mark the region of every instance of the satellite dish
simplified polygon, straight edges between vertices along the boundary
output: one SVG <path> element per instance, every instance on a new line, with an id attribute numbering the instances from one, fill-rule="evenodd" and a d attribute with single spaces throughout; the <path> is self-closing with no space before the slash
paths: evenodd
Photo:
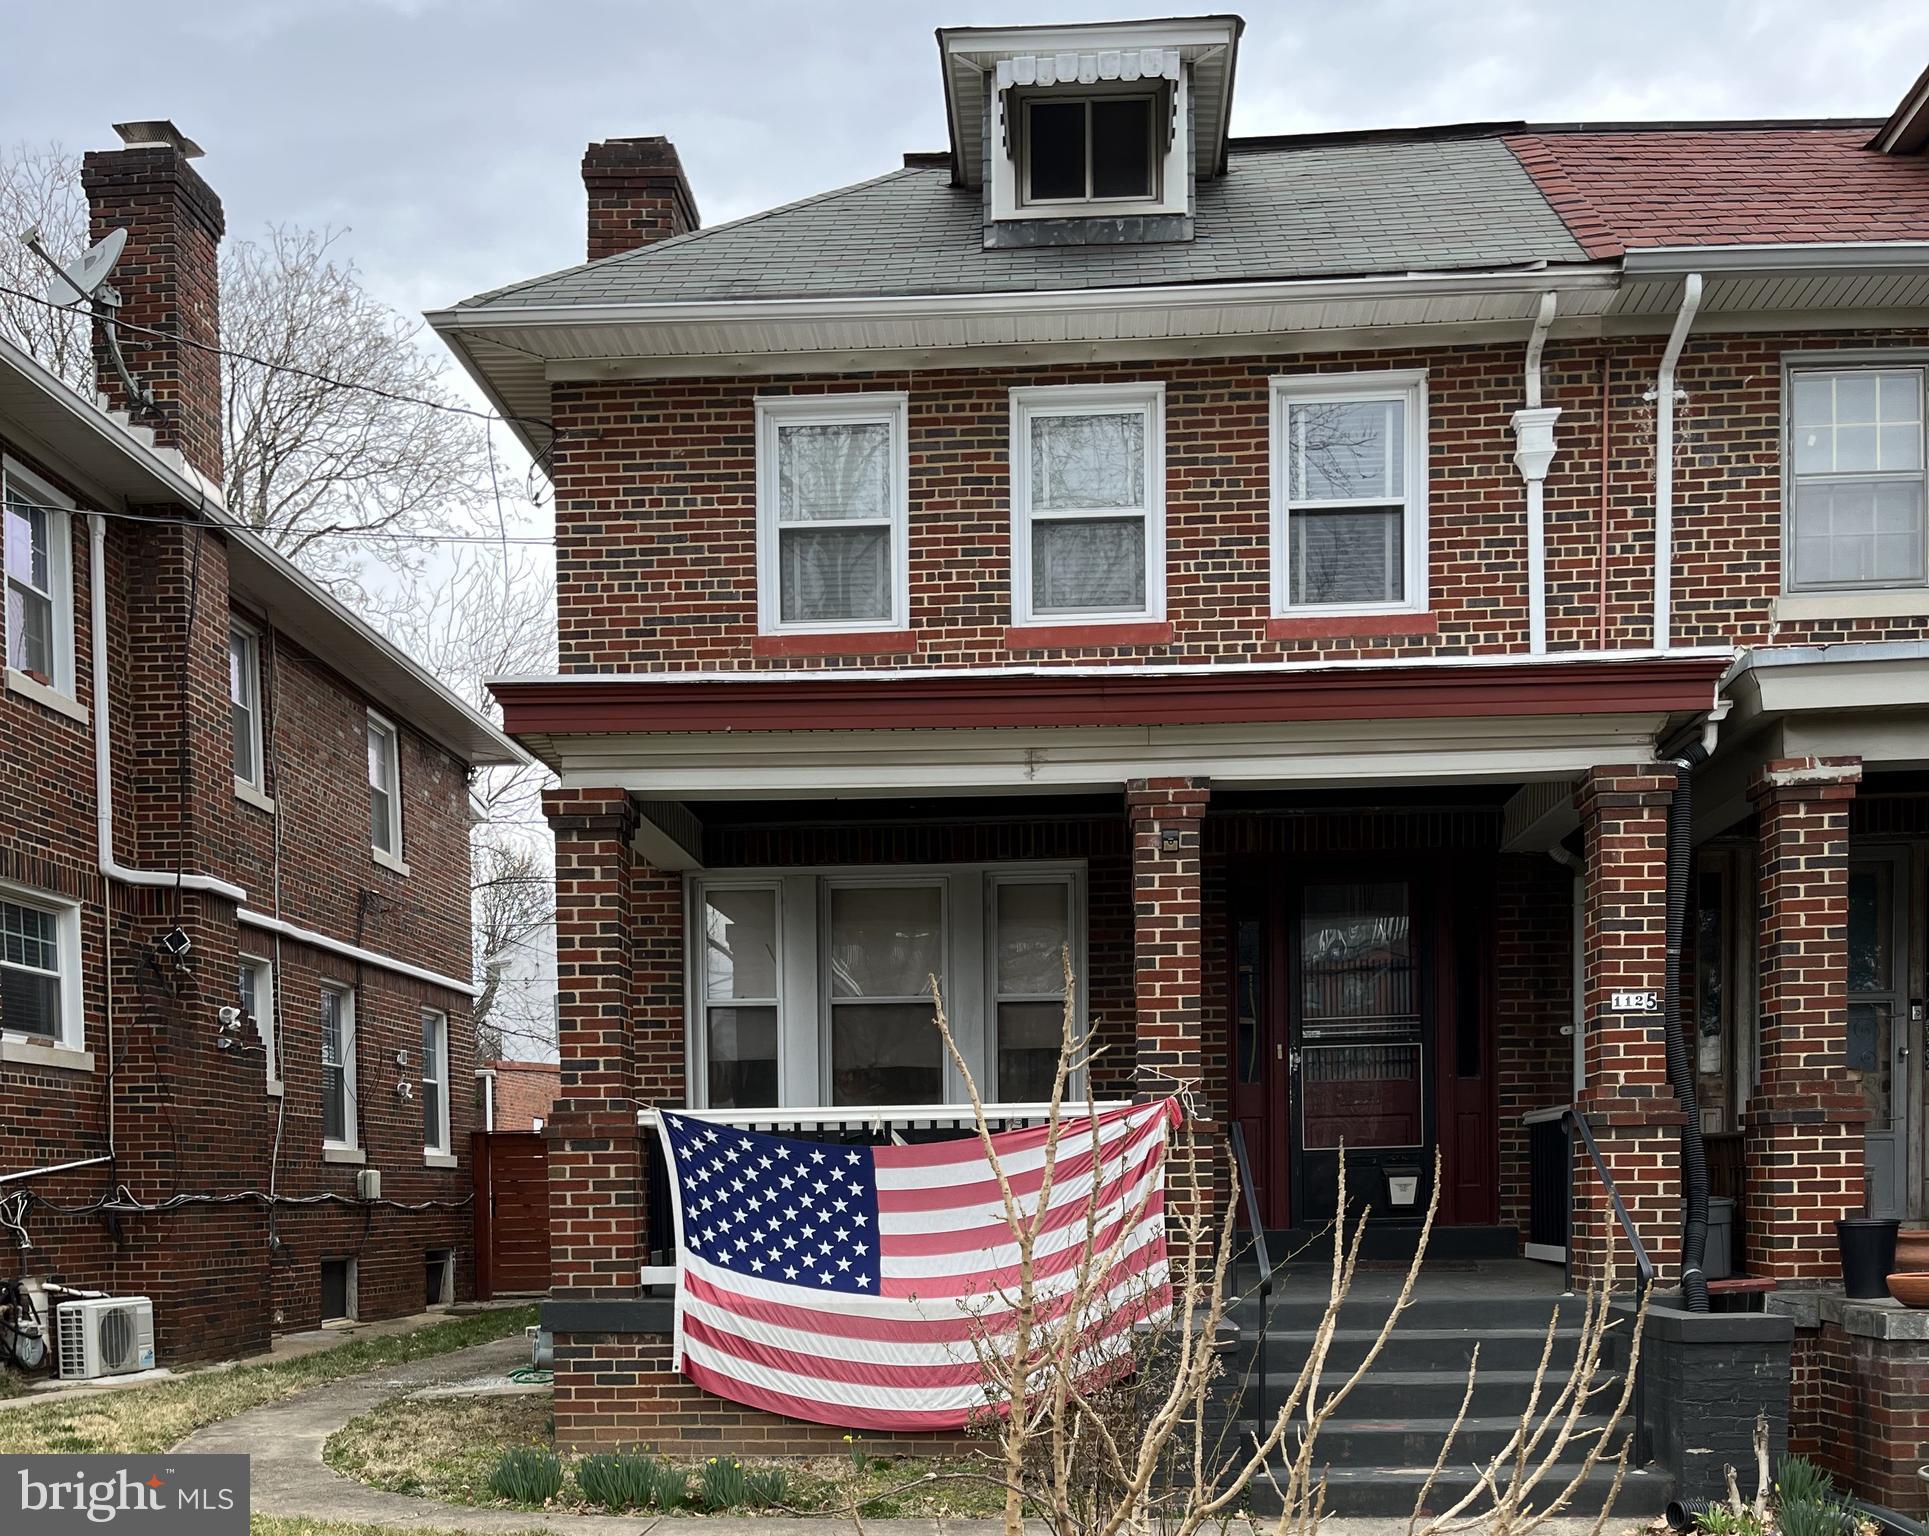
<path id="1" fill-rule="evenodd" d="M 128 238 L 128 231 L 123 227 L 113 229 L 107 236 L 84 253 L 71 268 L 56 265 L 56 270 L 45 291 L 47 302 L 65 306 L 92 299 L 100 289 L 120 256 Z"/>

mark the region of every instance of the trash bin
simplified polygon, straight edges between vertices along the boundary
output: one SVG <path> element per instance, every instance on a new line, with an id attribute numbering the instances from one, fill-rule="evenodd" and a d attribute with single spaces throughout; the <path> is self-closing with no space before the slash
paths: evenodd
<path id="1" fill-rule="evenodd" d="M 1899 1220 L 1859 1217 L 1838 1220 L 1836 1224 L 1845 1295 L 1851 1299 L 1879 1299 L 1888 1297 L 1887 1276 L 1893 1267 L 1897 1236 L 1900 1224 Z"/>
<path id="2" fill-rule="evenodd" d="M 1703 1272 L 1706 1280 L 1728 1279 L 1734 1272 L 1734 1248 L 1733 1233 L 1736 1202 L 1733 1198 L 1710 1196 L 1709 1202 L 1707 1235 L 1704 1256 Z"/>

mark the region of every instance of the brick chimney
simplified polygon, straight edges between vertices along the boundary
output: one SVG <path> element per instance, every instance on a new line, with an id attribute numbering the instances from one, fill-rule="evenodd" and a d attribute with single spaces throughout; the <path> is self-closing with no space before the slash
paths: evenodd
<path id="1" fill-rule="evenodd" d="M 85 155 L 80 179 L 90 205 L 90 239 L 97 241 L 119 226 L 128 229 L 127 244 L 108 281 L 121 294 L 121 346 L 131 375 L 152 392 L 158 412 L 135 412 L 136 422 L 154 429 L 158 446 L 177 448 L 196 470 L 218 485 L 223 478 L 221 367 L 217 354 L 170 339 L 177 335 L 205 346 L 220 344 L 218 249 L 225 225 L 221 202 L 190 163 L 203 152 L 169 121 L 116 123 L 124 147 Z M 132 408 L 98 333 L 95 344 L 98 386 L 117 410 Z M 166 333 L 152 336 L 134 326 Z"/>
<path id="2" fill-rule="evenodd" d="M 588 145 L 580 168 L 588 198 L 587 251 L 591 261 L 619 254 L 700 228 L 699 215 L 675 147 L 667 138 L 657 136 L 608 140 Z"/>

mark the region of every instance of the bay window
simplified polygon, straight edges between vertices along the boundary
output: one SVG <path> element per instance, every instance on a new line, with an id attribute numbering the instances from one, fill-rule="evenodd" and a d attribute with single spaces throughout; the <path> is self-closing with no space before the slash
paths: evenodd
<path id="1" fill-rule="evenodd" d="M 757 543 L 760 628 L 766 633 L 852 631 L 903 628 L 908 622 L 908 491 L 907 396 L 880 392 L 838 396 L 767 397 L 757 400 Z"/>
<path id="2" fill-rule="evenodd" d="M 1014 620 L 1017 624 L 1159 619 L 1164 615 L 1163 386 L 1158 383 L 1027 387 L 1012 391 L 1012 485 Z"/>
<path id="3" fill-rule="evenodd" d="M 1929 497 L 1929 453 L 1925 452 L 1925 397 L 1929 366 L 1900 359 L 1849 366 L 1792 366 L 1787 377 L 1787 490 L 1785 584 L 1789 591 L 1919 587 L 1929 580 L 1929 531 L 1924 514 Z"/>
<path id="4" fill-rule="evenodd" d="M 1427 449 L 1424 374 L 1408 372 L 1294 376 L 1272 381 L 1273 544 L 1273 605 L 1275 614 L 1404 612 L 1425 610 Z"/>
<path id="5" fill-rule="evenodd" d="M 1027 1102 L 1049 1095 L 1065 1003 L 1063 952 L 1070 950 L 1075 977 L 1083 973 L 1083 869 L 1071 864 L 1029 864 L 726 872 L 694 876 L 690 888 L 691 932 L 704 936 L 690 955 L 688 1029 L 692 1095 L 709 1108 L 939 1104 L 964 1102 L 964 1080 L 944 1049 L 934 1018 L 933 978 L 940 987 L 954 1039 L 986 1101 Z M 1074 983 L 1075 1024 L 1082 1029 L 1082 987 Z"/>

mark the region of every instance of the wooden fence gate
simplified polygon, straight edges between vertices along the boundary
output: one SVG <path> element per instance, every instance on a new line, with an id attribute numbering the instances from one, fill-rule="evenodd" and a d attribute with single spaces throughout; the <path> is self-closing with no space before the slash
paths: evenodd
<path id="1" fill-rule="evenodd" d="M 473 1132 L 476 1293 L 478 1300 L 501 1295 L 546 1293 L 549 1286 L 549 1206 L 545 1136 L 534 1132 Z"/>

